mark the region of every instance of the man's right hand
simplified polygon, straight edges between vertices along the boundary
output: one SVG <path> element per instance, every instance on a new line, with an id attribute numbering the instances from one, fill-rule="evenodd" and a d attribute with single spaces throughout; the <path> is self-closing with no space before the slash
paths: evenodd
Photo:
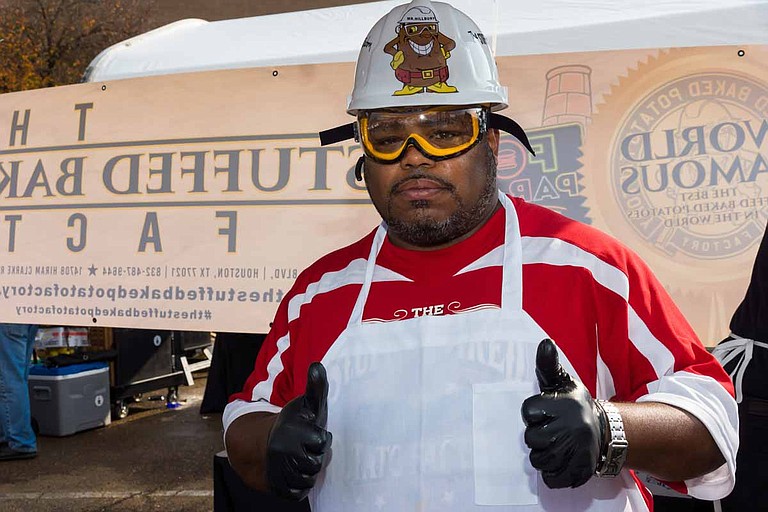
<path id="1" fill-rule="evenodd" d="M 328 384 L 325 369 L 321 363 L 315 362 L 309 367 L 305 394 L 297 397 L 286 404 L 275 421 L 269 436 L 267 446 L 267 476 L 270 487 L 274 493 L 282 497 L 297 500 L 304 499 L 314 485 L 318 474 L 322 467 L 324 455 L 331 448 L 332 436 L 326 429 Z"/>

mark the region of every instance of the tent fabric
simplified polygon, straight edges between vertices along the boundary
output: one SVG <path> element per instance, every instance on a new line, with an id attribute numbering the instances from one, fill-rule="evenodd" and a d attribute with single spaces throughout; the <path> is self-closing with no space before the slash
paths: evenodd
<path id="1" fill-rule="evenodd" d="M 496 54 L 500 56 L 620 49 L 726 45 L 731 44 L 768 44 L 768 0 L 569 0 L 542 0 L 536 3 L 514 0 L 455 0 L 450 3 L 472 17 L 483 30 Z M 367 32 L 379 18 L 405 0 L 389 0 L 377 2 L 212 22 L 196 19 L 181 20 L 109 47 L 93 59 L 83 80 L 92 82 L 143 76 L 220 69 L 337 62 L 354 62 Z"/>

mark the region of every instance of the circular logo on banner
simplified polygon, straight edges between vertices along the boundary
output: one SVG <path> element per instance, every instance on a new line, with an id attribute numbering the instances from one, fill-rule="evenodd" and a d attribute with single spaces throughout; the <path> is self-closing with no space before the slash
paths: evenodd
<path id="1" fill-rule="evenodd" d="M 743 58 L 734 46 L 667 50 L 637 65 L 610 90 L 596 110 L 583 147 L 583 184 L 593 223 L 623 241 L 647 261 L 707 344 L 719 341 L 734 310 L 745 291 L 756 250 L 765 230 L 768 211 L 768 73 L 764 64 L 768 53 L 762 47 L 749 47 Z"/>
<path id="2" fill-rule="evenodd" d="M 747 260 L 754 256 L 748 250 L 761 240 L 768 210 L 768 157 L 763 149 L 768 146 L 768 83 L 744 71 L 737 61 L 732 68 L 708 69 L 693 49 L 667 53 L 639 68 L 618 86 L 599 109 L 590 128 L 585 151 L 590 170 L 585 173 L 589 190 L 590 205 L 612 232 L 636 248 L 641 245 L 653 250 L 651 257 L 660 263 L 656 267 L 674 267 L 682 262 L 689 274 L 696 267 L 707 268 L 707 260 L 731 260 L 747 253 Z M 709 52 L 724 50 L 706 49 L 697 51 L 701 57 Z M 716 280 L 727 276 L 710 276 Z"/>
<path id="3" fill-rule="evenodd" d="M 104 403 L 104 399 L 103 395 L 96 395 L 94 399 L 94 403 L 97 408 L 102 406 Z"/>

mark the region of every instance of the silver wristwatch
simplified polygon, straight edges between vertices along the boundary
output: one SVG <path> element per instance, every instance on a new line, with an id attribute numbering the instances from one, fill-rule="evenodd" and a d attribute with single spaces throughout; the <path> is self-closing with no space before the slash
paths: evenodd
<path id="1" fill-rule="evenodd" d="M 617 407 L 610 402 L 602 400 L 596 400 L 596 404 L 605 413 L 604 416 L 607 420 L 605 436 L 603 442 L 603 448 L 600 459 L 595 474 L 600 477 L 612 478 L 619 474 L 627 458 L 628 442 L 626 438 L 622 419 Z"/>

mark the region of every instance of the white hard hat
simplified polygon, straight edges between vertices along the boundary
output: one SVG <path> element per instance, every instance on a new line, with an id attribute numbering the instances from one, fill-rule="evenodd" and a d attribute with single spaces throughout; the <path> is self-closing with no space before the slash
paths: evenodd
<path id="1" fill-rule="evenodd" d="M 449 105 L 489 105 L 493 112 L 507 107 L 507 90 L 499 84 L 497 68 L 485 36 L 474 22 L 463 13 L 446 3 L 427 0 L 414 0 L 410 3 L 397 6 L 374 25 L 363 43 L 357 62 L 354 88 L 348 102 L 347 112 L 355 116 L 358 111 L 397 107 Z"/>

